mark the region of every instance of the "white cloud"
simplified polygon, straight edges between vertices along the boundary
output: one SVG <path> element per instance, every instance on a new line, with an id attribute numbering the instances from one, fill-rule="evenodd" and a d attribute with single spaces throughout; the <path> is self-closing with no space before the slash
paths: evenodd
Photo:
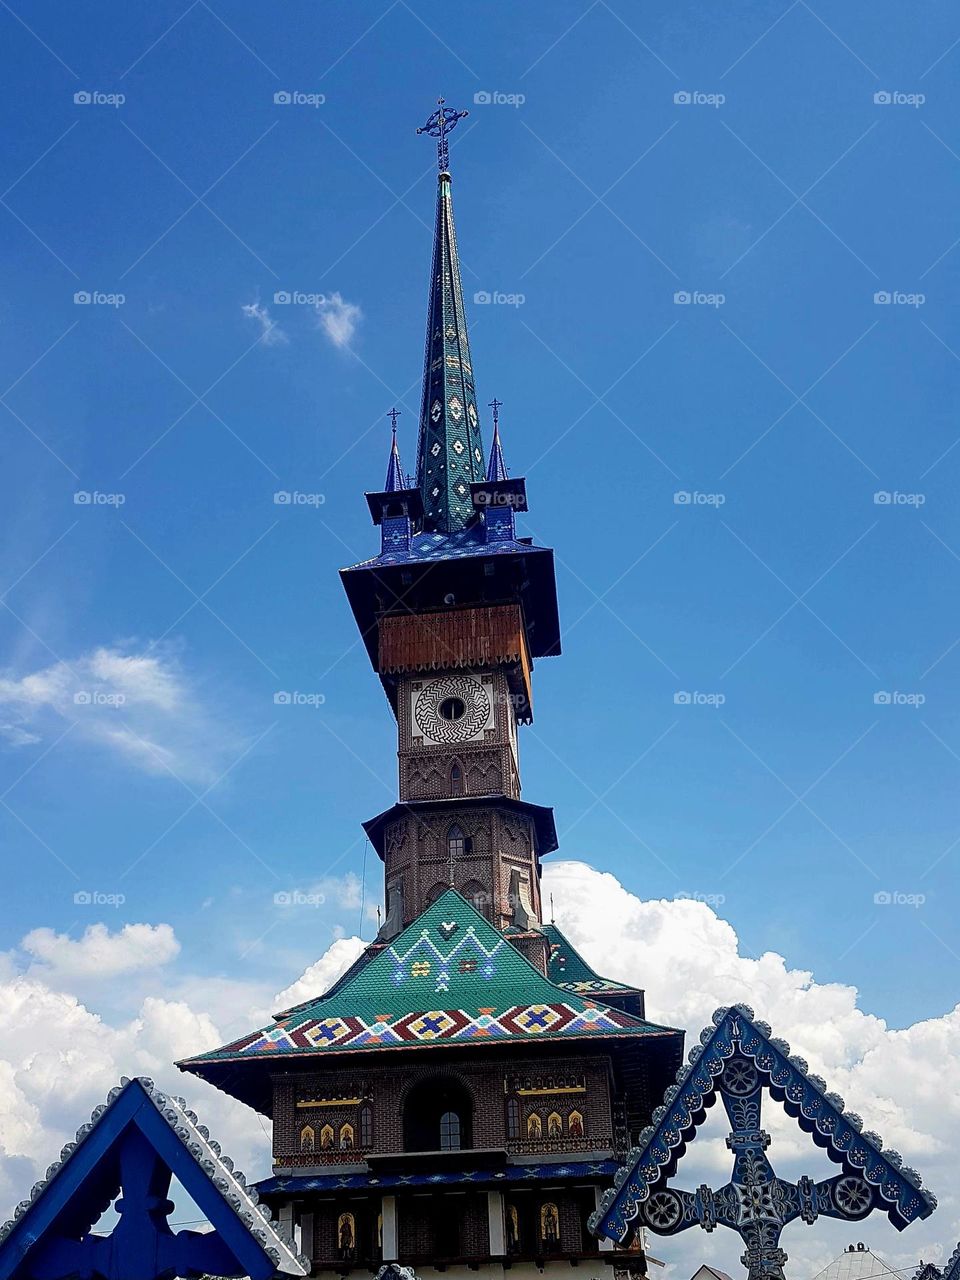
<path id="1" fill-rule="evenodd" d="M 791 1276 L 813 1276 L 852 1240 L 864 1239 L 896 1268 L 907 1268 L 950 1252 L 960 1232 L 955 1150 L 960 1143 L 960 1097 L 948 1072 L 960 1058 L 960 1008 L 897 1031 L 858 1007 L 856 989 L 841 983 L 819 983 L 810 972 L 791 968 L 773 952 L 755 959 L 742 955 L 736 932 L 704 903 L 689 901 L 643 901 L 613 878 L 578 862 L 561 862 L 547 868 L 544 887 L 555 896 L 559 925 L 598 970 L 646 988 L 650 1018 L 686 1028 L 690 1046 L 717 1006 L 744 1000 L 801 1054 L 891 1146 L 895 1146 L 940 1197 L 940 1208 L 928 1222 L 915 1223 L 900 1236 L 880 1214 L 857 1226 L 821 1219 L 812 1229 L 795 1223 L 783 1234 Z M 255 1178 L 269 1171 L 269 1125 L 246 1108 L 172 1068 L 173 1059 L 202 1051 L 267 1021 L 260 1006 L 278 1010 L 322 993 L 363 950 L 359 938 L 341 938 L 273 1000 L 256 984 L 183 973 L 136 1006 L 136 1015 L 101 1016 L 66 990 L 54 990 L 36 961 L 59 963 L 56 980 L 68 987 L 73 956 L 80 961 L 72 972 L 79 984 L 96 944 L 74 953 L 46 930 L 31 934 L 34 966 L 26 976 L 12 973 L 8 959 L 0 955 L 0 1218 L 23 1195 L 120 1075 L 151 1074 L 165 1087 L 184 1094 L 229 1153 Z M 740 1241 L 728 1230 L 707 1234 L 696 1228 L 673 1238 L 650 1236 L 650 1252 L 669 1263 L 663 1280 L 684 1280 L 705 1260 L 739 1276 Z M 789 1178 L 805 1171 L 820 1177 L 837 1171 L 769 1098 L 764 1106 L 764 1127 L 772 1134 L 772 1163 Z M 722 1107 L 716 1106 L 678 1171 L 677 1185 L 723 1184 L 730 1170 Z M 129 944 L 125 957 L 155 957 L 171 947 L 171 937 L 155 930 L 141 951 Z M 205 1009 L 217 1009 L 215 1023 Z"/>
<path id="2" fill-rule="evenodd" d="M 791 1275 L 812 1275 L 839 1253 L 849 1239 L 866 1240 L 896 1266 L 914 1266 L 920 1254 L 928 1261 L 960 1234 L 960 1205 L 953 1154 L 960 1139 L 960 1093 L 944 1079 L 944 1064 L 960 1060 L 960 1008 L 900 1030 L 889 1029 L 883 1020 L 858 1008 L 857 988 L 841 983 L 819 983 L 809 971 L 789 968 L 782 957 L 770 951 L 755 959 L 741 955 L 736 931 L 704 903 L 690 900 L 641 900 L 612 877 L 583 863 L 567 861 L 545 867 L 544 890 L 554 895 L 558 923 L 570 940 L 602 974 L 631 982 L 646 990 L 648 1018 L 686 1029 L 689 1049 L 718 1006 L 745 1001 L 819 1073 L 874 1130 L 920 1172 L 941 1203 L 936 1215 L 899 1235 L 879 1213 L 859 1227 L 821 1219 L 812 1230 L 794 1223 L 783 1236 Z M 738 1275 L 739 1241 L 731 1232 L 704 1233 L 699 1228 L 670 1239 L 651 1237 L 650 1252 L 677 1265 L 674 1275 L 692 1274 L 701 1261 L 710 1261 Z M 807 1171 L 819 1177 L 837 1172 L 775 1103 L 765 1101 L 763 1126 L 772 1134 L 771 1161 L 788 1178 Z M 704 1179 L 720 1186 L 730 1174 L 721 1106 L 709 1116 L 710 1131 L 693 1144 L 677 1175 L 677 1185 L 695 1187 Z"/>
<path id="3" fill-rule="evenodd" d="M 74 980 L 88 977 L 107 978 L 166 964 L 179 954 L 180 945 L 170 925 L 128 924 L 112 934 L 105 924 L 98 923 L 89 926 L 78 941 L 48 928 L 36 928 L 23 938 L 21 946 L 46 972 Z"/>
<path id="4" fill-rule="evenodd" d="M 244 316 L 257 321 L 261 329 L 261 345 L 270 346 L 284 345 L 289 341 L 288 336 L 278 323 L 271 320 L 268 308 L 256 301 L 250 304 L 242 304 L 241 309 Z"/>
<path id="5" fill-rule="evenodd" d="M 243 748 L 238 738 L 216 721 L 171 653 L 147 647 L 138 652 L 125 652 L 117 648 L 101 647 L 20 676 L 0 675 L 0 706 L 5 718 L 0 723 L 0 737 L 8 747 L 21 748 L 61 735 L 69 725 L 71 737 L 106 748 L 147 773 L 181 776 L 186 781 L 212 782 Z"/>
<path id="6" fill-rule="evenodd" d="M 278 1012 L 324 993 L 360 955 L 367 944 L 357 937 L 336 939 L 321 958 L 306 969 L 299 979 L 274 997 L 273 1011 Z"/>
<path id="7" fill-rule="evenodd" d="M 319 326 L 333 345 L 339 349 L 344 349 L 350 346 L 358 326 L 363 317 L 360 306 L 345 301 L 338 291 L 326 296 L 316 307 Z"/>

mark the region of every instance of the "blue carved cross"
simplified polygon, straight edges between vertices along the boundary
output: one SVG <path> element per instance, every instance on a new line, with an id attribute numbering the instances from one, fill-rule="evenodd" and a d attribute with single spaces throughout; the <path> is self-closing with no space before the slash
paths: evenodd
<path id="1" fill-rule="evenodd" d="M 591 1230 L 623 1244 L 640 1225 L 668 1236 L 698 1225 L 709 1232 L 720 1224 L 739 1233 L 745 1247 L 741 1258 L 751 1280 L 784 1280 L 785 1253 L 780 1245 L 783 1229 L 797 1218 L 811 1225 L 822 1216 L 857 1222 L 875 1209 L 884 1210 L 897 1230 L 931 1214 L 937 1200 L 921 1187 L 920 1177 L 893 1151 L 885 1151 L 879 1135 L 863 1131 L 860 1117 L 844 1110 L 843 1098 L 828 1092 L 824 1081 L 808 1072 L 807 1065 L 743 1004 L 718 1010 L 689 1056 L 689 1065 L 681 1068 L 625 1165 L 590 1220 Z M 836 1176 L 818 1181 L 804 1175 L 795 1183 L 779 1177 L 768 1159 L 769 1135 L 761 1128 L 761 1107 L 765 1088 L 842 1169 Z M 731 1128 L 726 1141 L 734 1162 L 730 1179 L 716 1191 L 703 1184 L 694 1192 L 670 1186 L 669 1181 L 717 1095 L 721 1099 Z"/>
<path id="2" fill-rule="evenodd" d="M 438 107 L 423 126 L 417 129 L 417 135 L 426 134 L 437 139 L 438 161 L 438 168 L 441 173 L 447 172 L 449 165 L 449 152 L 447 135 L 468 112 L 456 110 L 445 105 L 445 99 L 441 97 L 437 99 Z"/>

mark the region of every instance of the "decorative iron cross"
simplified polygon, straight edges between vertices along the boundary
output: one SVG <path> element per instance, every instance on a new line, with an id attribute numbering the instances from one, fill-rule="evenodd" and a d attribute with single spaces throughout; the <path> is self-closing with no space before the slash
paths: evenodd
<path id="1" fill-rule="evenodd" d="M 388 412 L 387 416 L 391 418 L 392 422 L 392 429 L 394 434 L 396 433 L 397 425 L 396 421 L 399 416 L 401 416 L 401 411 L 400 411 L 394 407 Z"/>
<path id="2" fill-rule="evenodd" d="M 489 404 L 492 410 L 494 430 L 497 430 L 499 418 L 499 408 L 504 404 L 495 397 Z"/>
<path id="3" fill-rule="evenodd" d="M 417 135 L 426 134 L 437 139 L 438 165 L 439 172 L 447 172 L 449 167 L 449 155 L 447 135 L 456 125 L 458 121 L 468 115 L 467 111 L 458 111 L 445 105 L 444 97 L 437 99 L 438 107 L 429 118 L 425 125 L 417 129 Z"/>

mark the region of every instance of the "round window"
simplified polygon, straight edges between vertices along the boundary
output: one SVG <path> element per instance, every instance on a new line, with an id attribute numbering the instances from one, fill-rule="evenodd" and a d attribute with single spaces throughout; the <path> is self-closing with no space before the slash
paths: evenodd
<path id="1" fill-rule="evenodd" d="M 440 702 L 438 709 L 440 716 L 444 719 L 450 722 L 460 720 L 466 713 L 466 705 L 462 698 L 456 697 L 447 697 Z"/>

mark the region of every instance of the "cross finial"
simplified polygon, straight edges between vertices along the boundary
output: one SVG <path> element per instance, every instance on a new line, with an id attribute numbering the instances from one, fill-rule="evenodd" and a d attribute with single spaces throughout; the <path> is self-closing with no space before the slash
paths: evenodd
<path id="1" fill-rule="evenodd" d="M 447 135 L 461 119 L 467 115 L 468 111 L 458 111 L 453 108 L 445 106 L 445 99 L 441 97 L 437 99 L 438 106 L 423 126 L 417 129 L 417 134 L 426 134 L 437 139 L 438 161 L 439 172 L 444 173 L 449 170 L 449 154 Z"/>
<path id="2" fill-rule="evenodd" d="M 494 430 L 498 431 L 499 413 L 499 408 L 502 407 L 502 402 L 495 397 L 492 401 L 488 403 L 488 407 L 491 407 L 493 414 L 493 420 Z"/>
<path id="3" fill-rule="evenodd" d="M 387 416 L 391 418 L 392 422 L 392 429 L 395 436 L 397 427 L 396 421 L 397 417 L 401 416 L 401 411 L 400 411 L 394 407 L 388 412 Z"/>

